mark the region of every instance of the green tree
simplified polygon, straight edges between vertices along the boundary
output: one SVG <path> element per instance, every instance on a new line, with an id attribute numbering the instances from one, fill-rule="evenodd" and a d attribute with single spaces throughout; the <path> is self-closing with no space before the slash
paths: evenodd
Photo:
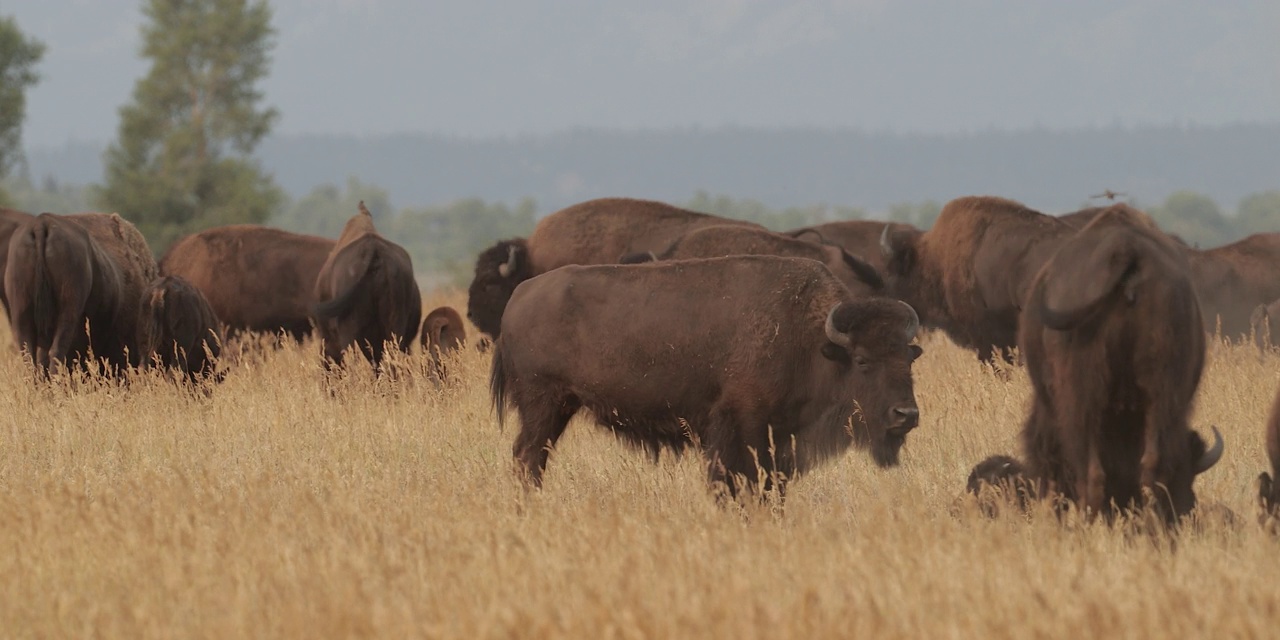
<path id="1" fill-rule="evenodd" d="M 363 183 L 355 176 L 348 177 L 345 191 L 338 186 L 331 184 L 321 185 L 271 219 L 271 223 L 290 231 L 335 238 L 339 235 L 348 219 L 357 213 L 358 202 L 363 201 L 374 217 L 379 228 L 385 226 L 384 220 L 390 220 L 393 211 L 387 190 L 375 185 Z"/>
<path id="2" fill-rule="evenodd" d="M 1192 191 L 1182 190 L 1169 195 L 1163 204 L 1147 210 L 1163 231 L 1178 236 L 1188 243 L 1203 248 L 1214 247 L 1237 238 L 1237 232 L 1233 224 L 1224 216 L 1216 203 L 1209 197 Z"/>
<path id="3" fill-rule="evenodd" d="M 44 44 L 26 37 L 20 30 L 12 17 L 0 18 L 0 179 L 4 178 L 21 158 L 21 128 L 25 115 L 26 100 L 25 91 L 39 80 L 39 76 L 33 69 L 44 53 Z M 7 199 L 4 190 L 0 187 L 0 204 L 4 204 Z"/>
<path id="4" fill-rule="evenodd" d="M 470 198 L 444 205 L 406 211 L 380 229 L 384 235 L 403 246 L 411 254 L 416 270 L 423 274 L 435 274 L 443 277 L 441 283 L 464 287 L 472 276 L 476 255 L 499 240 L 515 237 L 527 237 L 534 227 L 536 220 L 536 204 L 531 198 L 524 198 L 514 208 L 502 203 L 488 203 L 480 199 Z"/>
<path id="5" fill-rule="evenodd" d="M 866 212 L 860 208 L 831 206 L 825 204 L 789 207 L 781 210 L 774 209 L 754 199 L 736 199 L 725 195 L 713 196 L 701 190 L 683 206 L 691 210 L 733 219 L 744 220 L 756 223 L 775 231 L 783 231 L 838 220 L 862 219 L 866 217 Z"/>
<path id="6" fill-rule="evenodd" d="M 270 24 L 271 12 L 265 0 L 144 0 L 143 56 L 153 62 L 149 74 L 136 83 L 131 102 L 120 109 L 119 139 L 105 152 L 106 182 L 96 198 L 103 210 L 118 211 L 135 222 L 158 252 L 182 235 L 219 224 L 264 222 L 283 202 L 283 194 L 250 155 L 278 117 L 276 109 L 258 107 L 263 97 L 256 84 L 267 75 L 274 31 Z"/>
<path id="7" fill-rule="evenodd" d="M 1257 233 L 1270 232 L 1268 233 L 1280 232 L 1280 190 L 1272 190 L 1250 195 L 1243 199 L 1238 207 L 1235 225 L 1238 230 L 1238 235 L 1242 236 Z"/>
<path id="8" fill-rule="evenodd" d="M 90 187 L 63 184 L 48 175 L 38 187 L 31 182 L 29 178 L 20 175 L 5 179 L 0 185 L 9 195 L 10 206 L 19 210 L 35 214 L 47 212 L 64 214 L 92 210 L 92 191 Z"/>

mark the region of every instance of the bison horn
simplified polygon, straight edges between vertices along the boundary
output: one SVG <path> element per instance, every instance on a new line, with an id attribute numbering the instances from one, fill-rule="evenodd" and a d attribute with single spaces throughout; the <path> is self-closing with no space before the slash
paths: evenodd
<path id="1" fill-rule="evenodd" d="M 1210 469 L 1221 459 L 1224 449 L 1224 442 L 1222 437 L 1215 425 L 1212 428 L 1214 435 L 1214 443 L 1212 447 L 1204 453 L 1196 464 L 1195 473 L 1200 474 Z"/>
<path id="2" fill-rule="evenodd" d="M 905 329 L 906 337 L 908 343 L 915 338 L 920 328 L 920 320 L 917 313 L 912 306 L 903 301 L 899 301 L 909 311 L 909 319 Z"/>
<path id="3" fill-rule="evenodd" d="M 892 257 L 894 252 L 894 249 L 890 240 L 890 225 L 886 224 L 880 237 L 880 247 L 883 255 L 887 258 Z"/>
<path id="4" fill-rule="evenodd" d="M 825 327 L 825 333 L 828 339 L 833 343 L 844 348 L 852 348 L 852 340 L 847 334 L 838 330 L 834 324 L 834 316 L 843 303 L 837 303 L 831 310 L 826 318 Z"/>
<path id="5" fill-rule="evenodd" d="M 509 257 L 507 262 L 499 266 L 499 274 L 504 278 L 512 275 L 516 269 L 517 249 L 513 244 L 508 247 L 509 251 Z"/>

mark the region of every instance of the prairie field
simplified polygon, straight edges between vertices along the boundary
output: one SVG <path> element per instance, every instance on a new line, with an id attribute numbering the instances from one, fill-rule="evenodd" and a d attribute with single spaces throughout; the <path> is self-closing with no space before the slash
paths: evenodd
<path id="1" fill-rule="evenodd" d="M 791 484 L 786 502 L 719 507 L 707 487 L 700 457 L 663 454 L 657 465 L 579 417 L 551 457 L 543 489 L 526 493 L 514 477 L 510 448 L 519 423 L 499 429 L 489 403 L 487 355 L 470 350 L 453 363 L 449 385 L 433 384 L 416 352 L 397 379 L 376 379 L 362 367 L 327 380 L 315 342 L 279 349 L 241 348 L 223 384 L 207 394 L 177 388 L 160 374 L 140 374 L 126 384 L 76 374 L 37 385 L 5 328 L 0 337 L 0 637 L 124 637 L 789 638 L 1274 637 L 1280 626 L 1280 544 L 1259 528 L 1254 500 L 1257 474 L 1266 468 L 1262 427 L 1280 379 L 1280 358 L 1247 346 L 1213 345 L 1192 424 L 1207 437 L 1217 424 L 1228 447 L 1224 459 L 1195 484 L 1204 512 L 1175 536 L 1134 534 L 1132 527 L 1057 520 L 1047 511 L 985 519 L 962 493 L 970 466 L 991 453 L 1014 453 L 1031 388 L 1018 368 L 1005 380 L 938 335 L 926 338 L 915 372 L 922 425 L 908 437 L 900 468 L 880 470 L 858 449 Z M 453 292 L 426 301 L 465 307 L 464 296 Z"/>

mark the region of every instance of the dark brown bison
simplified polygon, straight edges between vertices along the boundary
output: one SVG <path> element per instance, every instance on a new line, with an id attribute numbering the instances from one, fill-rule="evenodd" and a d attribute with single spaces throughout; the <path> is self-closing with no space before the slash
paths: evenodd
<path id="1" fill-rule="evenodd" d="M 442 376 L 444 375 L 445 360 L 453 353 L 463 348 L 466 343 L 466 331 L 462 318 L 454 308 L 447 306 L 441 306 L 429 312 L 423 321 L 421 331 L 421 340 L 423 352 L 430 355 L 437 373 Z"/>
<path id="2" fill-rule="evenodd" d="M 205 230 L 181 239 L 170 248 L 158 263 L 162 274 L 183 277 L 203 294 L 216 315 L 230 333 L 245 331 L 277 333 L 283 331 L 300 340 L 311 333 L 310 305 L 314 302 L 314 287 L 321 268 L 335 244 L 332 240 L 255 225 L 232 225 Z"/>
<path id="3" fill-rule="evenodd" d="M 6 267 L 9 248 L 9 242 L 14 232 L 23 225 L 31 221 L 35 217 L 30 214 L 12 209 L 0 208 L 0 304 L 4 304 L 4 310 L 7 317 L 8 307 L 8 301 L 7 296 L 4 292 L 3 281 L 4 271 Z"/>
<path id="4" fill-rule="evenodd" d="M 1196 287 L 1207 329 L 1211 334 L 1220 330 L 1222 336 L 1234 339 L 1249 335 L 1253 314 L 1259 305 L 1266 305 L 1280 298 L 1280 233 L 1263 233 L 1253 235 L 1231 244 L 1206 250 L 1189 249 L 1192 279 Z"/>
<path id="5" fill-rule="evenodd" d="M 89 350 L 115 370 L 138 365 L 142 355 L 137 341 L 141 294 L 146 284 L 158 276 L 156 265 L 144 238 L 131 223 L 116 214 L 86 213 L 66 215 L 43 213 L 19 228 L 11 237 L 4 284 L 9 302 L 10 322 L 18 347 L 29 353 L 40 373 L 85 357 Z"/>
<path id="6" fill-rule="evenodd" d="M 766 230 L 742 225 L 713 225 L 693 230 L 681 237 L 659 254 L 642 254 L 657 260 L 682 260 L 698 258 L 726 257 L 736 255 L 768 255 L 805 258 L 821 262 L 856 295 L 861 297 L 875 294 L 884 288 L 884 282 L 874 267 L 837 245 L 816 244 Z M 628 256 L 624 262 L 643 262 L 643 258 Z"/>
<path id="7" fill-rule="evenodd" d="M 1195 507 L 1193 481 L 1222 457 L 1222 440 L 1215 427 L 1215 444 L 1211 449 L 1187 424 L 1205 359 L 1205 337 L 1186 254 L 1141 212 L 1116 204 L 1062 244 L 1037 276 L 1020 324 L 1019 343 L 1034 389 L 1033 407 L 1022 432 L 1026 475 L 1032 483 L 1075 503 L 1089 514 L 1114 515 L 1113 504 L 1123 510 L 1149 503 L 1170 522 Z"/>
<path id="8" fill-rule="evenodd" d="M 957 345 L 976 350 L 981 360 L 990 362 L 997 352 L 1010 361 L 1009 349 L 1016 345 L 1019 313 L 1033 277 L 1063 239 L 1077 230 L 1062 220 L 1034 211 L 1017 202 L 995 197 L 964 197 L 947 202 L 931 229 L 921 234 L 884 226 L 880 242 L 885 261 L 886 294 L 904 301 L 916 309 L 925 325 L 942 329 Z"/>
<path id="9" fill-rule="evenodd" d="M 222 335 L 218 318 L 201 292 L 180 276 L 162 276 L 151 283 L 143 292 L 139 344 L 146 356 L 155 358 L 161 366 L 182 371 L 192 381 L 215 378 L 218 358 L 221 352 Z"/>
<path id="10" fill-rule="evenodd" d="M 880 239 L 886 227 L 890 228 L 890 233 L 901 239 L 921 235 L 922 231 L 910 224 L 869 220 L 847 220 L 832 222 L 800 228 L 785 232 L 784 234 L 798 239 L 825 244 L 834 244 L 843 248 L 849 253 L 863 259 L 878 271 L 883 274 L 886 264 L 880 244 Z"/>
<path id="11" fill-rule="evenodd" d="M 529 238 L 502 241 L 481 253 L 477 260 L 474 278 L 469 288 L 467 316 L 480 331 L 494 337 L 499 335 L 501 320 L 507 301 L 518 284 L 537 275 L 568 264 L 612 264 L 629 254 L 662 251 L 678 238 L 693 229 L 718 224 L 739 224 L 762 228 L 754 224 L 681 209 L 661 202 L 622 198 L 603 198 L 576 204 L 551 214 L 540 221 Z"/>
<path id="12" fill-rule="evenodd" d="M 313 308 L 316 329 L 324 344 L 326 360 L 341 365 L 344 350 L 355 344 L 378 370 L 382 364 L 386 341 L 392 341 L 400 351 L 407 353 L 418 332 L 421 318 L 421 299 L 409 254 L 403 248 L 378 235 L 372 217 L 361 201 L 358 213 L 349 220 L 315 282 L 315 304 Z"/>
<path id="13" fill-rule="evenodd" d="M 1280 345 L 1280 298 L 1265 305 L 1258 305 L 1250 317 L 1250 329 L 1257 347 L 1261 350 Z"/>
<path id="14" fill-rule="evenodd" d="M 520 284 L 512 297 L 495 347 L 490 388 L 500 424 L 508 403 L 519 411 L 521 427 L 512 451 L 526 479 L 539 485 L 548 455 L 571 418 L 583 408 L 622 438 L 656 455 L 663 446 L 678 450 L 698 442 L 708 458 L 710 479 L 736 493 L 738 480 L 755 488 L 758 468 L 767 473 L 767 488 L 801 473 L 855 445 L 868 449 L 881 467 L 895 466 L 907 433 L 919 424 L 910 366 L 922 350 L 911 343 L 919 324 L 915 312 L 904 303 L 884 298 L 858 300 L 820 263 L 805 259 L 765 256 L 741 256 L 635 265 L 566 266 Z"/>

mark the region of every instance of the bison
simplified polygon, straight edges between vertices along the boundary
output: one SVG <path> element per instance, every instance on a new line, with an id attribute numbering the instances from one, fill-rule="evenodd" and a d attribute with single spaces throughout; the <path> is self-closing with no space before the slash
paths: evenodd
<path id="1" fill-rule="evenodd" d="M 30 214 L 12 209 L 0 208 L 0 304 L 3 304 L 6 316 L 8 312 L 8 299 L 4 292 L 3 281 L 4 271 L 7 261 L 9 242 L 14 232 L 23 225 L 28 223 L 35 217 Z"/>
<path id="2" fill-rule="evenodd" d="M 1064 221 L 1033 210 L 1017 202 L 1001 198 L 981 196 L 959 198 L 946 203 L 933 226 L 922 234 L 883 226 L 881 246 L 885 263 L 886 294 L 909 303 L 919 314 L 923 324 L 943 330 L 957 345 L 976 350 L 980 360 L 990 363 L 998 352 L 1007 362 L 1012 360 L 1010 349 L 1016 345 L 1019 314 L 1033 277 L 1063 239 L 1077 230 Z"/>
<path id="3" fill-rule="evenodd" d="M 1225 337 L 1235 339 L 1248 335 L 1251 329 L 1253 314 L 1259 305 L 1266 305 L 1280 297 L 1280 233 L 1262 233 L 1252 235 L 1234 243 L 1206 250 L 1189 249 L 1192 278 L 1199 296 L 1201 310 L 1206 322 L 1206 329 L 1211 333 L 1218 331 Z"/>
<path id="4" fill-rule="evenodd" d="M 314 287 L 321 268 L 335 244 L 332 240 L 255 225 L 231 225 L 206 230 L 184 237 L 172 246 L 159 261 L 161 274 L 183 277 L 201 292 L 228 333 L 251 332 L 285 332 L 300 340 L 311 333 L 310 305 L 314 302 Z"/>
<path id="5" fill-rule="evenodd" d="M 143 355 L 155 358 L 159 365 L 183 372 L 191 382 L 206 379 L 216 379 L 217 360 L 221 352 L 222 337 L 218 318 L 201 292 L 180 276 L 163 276 L 153 281 L 143 292 L 139 342 Z"/>
<path id="6" fill-rule="evenodd" d="M 441 306 L 429 312 L 423 321 L 421 331 L 422 350 L 431 357 L 436 372 L 439 376 L 444 377 L 445 358 L 466 346 L 466 330 L 461 317 L 455 309 L 449 306 Z"/>
<path id="7" fill-rule="evenodd" d="M 324 343 L 325 361 L 341 365 L 344 350 L 355 344 L 370 361 L 376 370 L 380 370 L 386 342 L 391 340 L 400 351 L 407 353 L 418 332 L 421 318 L 421 300 L 410 256 L 403 248 L 379 235 L 375 229 L 372 216 L 361 200 L 358 213 L 347 222 L 341 235 L 323 266 L 315 283 L 315 304 L 312 310 L 317 332 Z"/>
<path id="8" fill-rule="evenodd" d="M 696 442 L 706 454 L 710 482 L 736 495 L 741 486 L 759 489 L 757 470 L 766 472 L 766 491 L 855 445 L 867 449 L 882 468 L 896 465 L 907 434 L 919 424 L 910 366 L 922 350 L 911 343 L 919 326 L 917 314 L 905 303 L 881 298 L 857 299 L 823 264 L 807 259 L 767 256 L 739 256 L 633 265 L 566 266 L 521 283 L 512 296 L 494 351 L 490 387 L 500 425 L 508 404 L 519 412 L 521 427 L 512 451 L 525 480 L 539 486 L 549 453 L 571 418 L 583 408 L 629 443 L 643 447 L 655 455 L 664 447 L 679 451 Z"/>
<path id="9" fill-rule="evenodd" d="M 885 272 L 886 264 L 879 240 L 887 226 L 894 236 L 904 239 L 921 235 L 922 231 L 910 224 L 869 220 L 844 220 L 795 229 L 784 233 L 785 235 L 808 241 L 815 241 L 821 244 L 834 244 L 844 249 L 849 253 L 863 259 L 881 273 Z"/>
<path id="10" fill-rule="evenodd" d="M 1205 335 L 1185 253 L 1142 213 L 1124 205 L 1114 205 L 1062 244 L 1037 275 L 1020 322 L 1019 343 L 1033 385 L 1034 400 L 1023 430 L 1026 480 L 1079 505 L 1087 514 L 1115 515 L 1113 505 L 1123 510 L 1149 504 L 1170 523 L 1195 507 L 1193 480 L 1220 460 L 1223 449 L 1221 436 L 1214 427 L 1215 443 L 1211 448 L 1187 424 L 1205 359 Z"/>
<path id="11" fill-rule="evenodd" d="M 1257 347 L 1264 351 L 1270 347 L 1280 344 L 1280 327 L 1275 323 L 1280 320 L 1280 298 L 1265 305 L 1258 305 L 1250 316 L 1250 329 Z"/>
<path id="12" fill-rule="evenodd" d="M 503 311 L 516 286 L 525 280 L 559 267 L 571 264 L 612 264 L 629 254 L 662 251 L 687 231 L 706 226 L 725 224 L 737 224 L 763 228 L 753 224 L 686 210 L 656 201 L 621 198 L 602 198 L 579 203 L 548 215 L 540 221 L 528 239 L 512 239 L 499 242 L 479 255 L 469 292 L 467 316 L 481 332 L 495 338 L 499 335 Z"/>
<path id="13" fill-rule="evenodd" d="M 1280 393 L 1279 391 L 1273 403 L 1266 427 L 1266 433 L 1265 437 L 1266 449 L 1271 467 L 1271 473 L 1264 472 L 1259 475 L 1259 505 L 1262 511 L 1262 521 L 1264 525 L 1270 520 L 1280 516 L 1280 480 L 1280 445 Z"/>
<path id="14" fill-rule="evenodd" d="M 651 257 L 655 260 L 676 260 L 744 255 L 769 255 L 808 258 L 825 264 L 829 270 L 858 296 L 872 295 L 884 288 L 884 282 L 874 267 L 837 245 L 816 244 L 757 228 L 740 225 L 714 225 L 696 229 L 682 236 L 660 254 L 642 254 L 623 257 L 623 264 L 644 262 L 644 257 Z"/>
<path id="15" fill-rule="evenodd" d="M 14 232 L 10 240 L 4 285 L 9 303 L 10 323 L 18 346 L 29 354 L 39 373 L 84 358 L 90 350 L 115 372 L 141 363 L 141 350 L 137 342 L 141 294 L 144 287 L 159 274 L 147 244 L 134 225 L 116 214 L 88 213 L 61 215 L 42 213 Z"/>

